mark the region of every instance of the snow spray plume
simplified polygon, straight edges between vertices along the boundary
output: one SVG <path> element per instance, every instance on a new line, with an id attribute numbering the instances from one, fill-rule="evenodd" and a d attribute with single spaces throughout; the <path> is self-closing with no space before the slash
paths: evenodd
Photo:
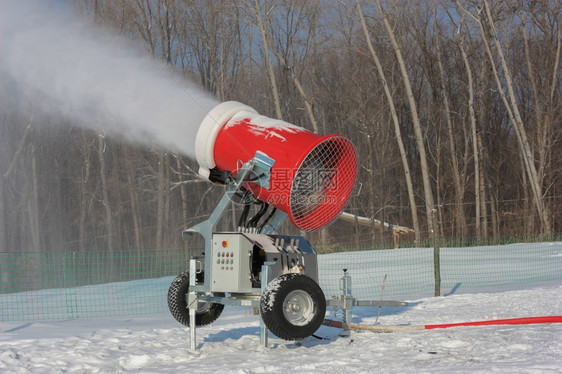
<path id="1" fill-rule="evenodd" d="M 18 100 L 31 100 L 36 107 L 50 115 L 62 116 L 93 130 L 150 146 L 155 146 L 190 156 L 194 156 L 194 141 L 198 126 L 209 110 L 218 104 L 216 100 L 182 78 L 174 77 L 155 61 L 133 48 L 127 40 L 95 27 L 67 9 L 60 2 L 48 1 L 22 1 L 0 0 L 0 82 L 10 82 L 13 86 L 9 94 L 19 94 Z"/>

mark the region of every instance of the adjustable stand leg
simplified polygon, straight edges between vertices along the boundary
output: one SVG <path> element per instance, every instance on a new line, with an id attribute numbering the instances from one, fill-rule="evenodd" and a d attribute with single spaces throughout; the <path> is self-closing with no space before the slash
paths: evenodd
<path id="1" fill-rule="evenodd" d="M 342 292 L 341 301 L 341 305 L 343 312 L 343 318 L 345 323 L 351 323 L 352 319 L 353 296 L 351 290 L 351 276 L 347 273 L 347 269 L 343 269 L 344 275 L 340 280 L 340 288 Z"/>
<path id="2" fill-rule="evenodd" d="M 196 310 L 194 309 L 190 309 L 189 311 L 190 327 L 190 350 L 195 351 L 196 349 Z"/>
<path id="3" fill-rule="evenodd" d="M 260 345 L 266 348 L 268 347 L 268 330 L 260 315 Z"/>
<path id="4" fill-rule="evenodd" d="M 349 336 L 348 324 L 352 322 L 352 318 L 353 298 L 351 288 L 351 276 L 347 273 L 347 269 L 343 269 L 344 275 L 341 279 L 340 287 L 342 291 L 341 301 L 341 305 L 343 313 L 344 329 L 340 334 L 340 336 Z"/>
<path id="5" fill-rule="evenodd" d="M 188 298 L 189 318 L 190 334 L 190 350 L 195 351 L 196 349 L 196 313 L 198 304 L 197 295 L 195 292 L 190 291 L 187 296 Z M 189 271 L 190 279 L 190 285 L 195 285 L 196 281 L 197 261 L 194 259 L 190 259 L 190 273 Z"/>
<path id="6" fill-rule="evenodd" d="M 276 263 L 273 262 L 266 262 L 262 265 L 261 272 L 261 293 L 262 296 L 269 281 L 270 274 L 270 266 Z M 260 345 L 264 347 L 268 347 L 268 330 L 261 316 L 261 307 L 260 310 Z"/>

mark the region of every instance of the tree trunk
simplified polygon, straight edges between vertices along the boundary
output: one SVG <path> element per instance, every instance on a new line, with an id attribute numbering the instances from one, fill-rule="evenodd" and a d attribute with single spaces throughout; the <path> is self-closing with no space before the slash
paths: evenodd
<path id="1" fill-rule="evenodd" d="M 410 109 L 416 142 L 418 147 L 423 182 L 427 223 L 427 229 L 428 236 L 431 242 L 435 241 L 437 234 L 437 229 L 435 213 L 434 200 L 430 182 L 429 171 L 423 135 L 421 125 L 413 92 L 404 59 L 399 45 L 395 37 L 393 29 L 387 17 L 380 0 L 376 0 L 379 10 L 382 16 L 384 25 L 392 45 L 399 64 L 402 77 Z M 439 248 L 434 246 L 434 269 L 435 291 L 435 296 L 440 296 L 440 271 Z"/>
<path id="2" fill-rule="evenodd" d="M 367 135 L 367 139 L 368 149 L 370 179 L 369 184 L 369 207 L 370 213 L 373 218 L 373 224 L 371 230 L 371 241 L 374 243 L 376 239 L 376 229 L 375 225 L 376 209 L 376 197 L 375 182 L 374 169 L 375 167 L 373 157 L 372 143 L 372 139 L 370 135 Z M 381 239 L 384 229 L 381 224 Z"/>
<path id="3" fill-rule="evenodd" d="M 524 164 L 526 173 L 529 179 L 534 204 L 541 222 L 541 231 L 546 234 L 550 234 L 552 228 L 550 220 L 550 213 L 542 195 L 542 178 L 539 177 L 535 166 L 533 154 L 519 110 L 513 85 L 513 81 L 510 70 L 507 64 L 500 41 L 497 36 L 497 33 L 488 0 L 483 0 L 483 11 L 479 12 L 478 17 L 465 10 L 479 25 L 482 37 L 487 54 L 492 67 L 498 91 L 507 111 L 516 134 Z M 496 52 L 500 60 L 508 96 L 505 92 L 492 53 L 490 43 L 494 44 Z M 484 17 L 485 26 L 480 17 Z M 465 9 L 460 4 L 460 8 Z"/>
<path id="4" fill-rule="evenodd" d="M 468 103 L 469 117 L 471 133 L 474 169 L 474 189 L 475 199 L 474 203 L 475 209 L 475 237 L 481 237 L 481 199 L 480 176 L 480 156 L 477 138 L 479 137 L 474 106 L 473 78 L 472 71 L 467 55 L 461 40 L 460 49 L 467 75 L 467 87 L 469 96 Z"/>
<path id="5" fill-rule="evenodd" d="M 437 20 L 435 3 L 433 3 L 433 9 L 435 29 L 435 42 L 438 66 L 440 77 L 440 85 L 443 96 L 443 103 L 445 107 L 445 114 L 447 126 L 448 144 L 449 152 L 451 156 L 452 176 L 455 195 L 455 214 L 454 214 L 456 226 L 453 232 L 457 236 L 466 237 L 466 220 L 463 200 L 464 194 L 464 189 L 462 186 L 458 163 L 456 147 L 454 137 L 454 133 L 448 94 L 447 92 L 444 68 L 443 69 L 442 59 L 439 36 L 439 31 L 437 28 Z M 472 90 L 471 85 L 468 89 Z"/>
<path id="6" fill-rule="evenodd" d="M 514 120 L 514 126 L 518 135 L 518 139 L 521 144 L 521 148 L 524 157 L 525 167 L 529 176 L 529 180 L 534 200 L 541 222 L 541 230 L 547 234 L 551 233 L 550 213 L 548 211 L 548 206 L 545 204 L 542 193 L 542 183 L 535 166 L 533 154 L 526 133 L 516 100 L 511 74 L 506 62 L 502 48 L 496 32 L 488 1 L 484 0 L 484 7 L 491 31 L 490 33 L 501 61 L 512 110 Z M 504 99 L 507 102 L 498 78 L 498 88 Z"/>
<path id="7" fill-rule="evenodd" d="M 166 1 L 158 5 L 162 7 L 162 10 L 159 10 L 159 14 L 160 18 L 162 11 L 164 20 L 160 19 L 161 32 L 160 30 L 161 40 L 162 58 L 167 64 L 172 64 L 172 33 L 171 35 L 172 25 L 170 19 L 170 1 Z"/>
<path id="8" fill-rule="evenodd" d="M 313 132 L 318 133 L 319 129 L 318 124 L 314 115 L 313 110 L 312 104 L 310 99 L 306 93 L 300 81 L 294 72 L 292 68 L 288 66 L 284 58 L 271 43 L 272 46 L 271 49 L 274 53 L 279 61 L 288 72 L 300 95 L 304 102 L 308 117 L 312 127 Z"/>
<path id="9" fill-rule="evenodd" d="M 163 237 L 164 222 L 165 210 L 165 195 L 167 187 L 166 185 L 165 168 L 165 160 L 167 156 L 163 153 L 160 153 L 158 160 L 158 184 L 157 207 L 157 216 L 156 239 L 155 247 L 161 250 L 163 243 L 162 244 Z"/>
<path id="10" fill-rule="evenodd" d="M 357 8 L 366 40 L 371 56 L 373 59 L 377 68 L 378 73 L 383 85 L 386 97 L 388 101 L 394 125 L 395 133 L 400 152 L 402 163 L 404 170 L 409 199 L 410 209 L 412 217 L 412 222 L 415 232 L 415 240 L 418 244 L 420 240 L 420 233 L 419 222 L 417 214 L 417 209 L 409 165 L 405 149 L 402 138 L 398 116 L 396 111 L 393 98 L 386 80 L 385 74 L 377 54 L 372 44 L 363 13 L 359 1 L 357 0 Z"/>
<path id="11" fill-rule="evenodd" d="M 148 50 L 151 56 L 155 56 L 155 43 L 153 39 L 152 30 L 152 9 L 149 0 L 144 0 L 144 2 L 140 0 L 136 0 L 137 6 L 142 16 L 142 23 L 138 21 L 135 16 L 135 22 L 137 29 L 137 31 L 148 47 Z"/>
<path id="12" fill-rule="evenodd" d="M 35 145 L 31 143 L 30 150 L 30 158 L 31 166 L 30 164 L 31 193 L 27 202 L 27 205 L 29 217 L 29 228 L 31 233 L 33 252 L 40 253 L 42 249 L 41 228 L 39 213 L 38 179 L 36 162 Z"/>
<path id="13" fill-rule="evenodd" d="M 495 191 L 490 191 L 489 195 L 490 197 L 490 214 L 492 222 L 492 236 L 496 238 L 499 234 L 499 228 L 498 207 L 497 200 L 495 196 Z"/>
<path id="14" fill-rule="evenodd" d="M 82 139 L 84 162 L 84 171 L 81 179 L 80 190 L 80 205 L 79 228 L 79 252 L 85 252 L 86 250 L 87 215 L 89 208 L 88 190 L 90 182 L 90 172 L 91 168 L 89 144 L 86 144 L 86 138 L 84 130 L 82 133 Z"/>
<path id="15" fill-rule="evenodd" d="M 422 129 L 413 92 L 408 74 L 406 65 L 399 45 L 394 33 L 393 28 L 389 21 L 385 11 L 381 4 L 381 0 L 375 0 L 383 20 L 384 25 L 395 53 L 400 69 L 410 109 L 416 142 L 418 147 L 423 182 L 428 234 L 430 239 L 434 238 L 437 233 L 434 218 L 434 200 L 430 182 L 429 171 Z"/>
<path id="16" fill-rule="evenodd" d="M 12 158 L 6 170 L 3 174 L 0 174 L 0 252 L 8 252 L 8 239 L 9 231 L 7 228 L 7 224 L 6 220 L 7 214 L 6 210 L 7 208 L 5 193 L 6 182 L 15 168 L 18 161 L 25 147 L 28 135 L 31 129 L 33 123 L 34 117 L 31 116 L 28 124 Z M 6 285 L 9 277 L 10 272 L 7 268 L 5 273 L 0 274 L 0 281 Z"/>
<path id="17" fill-rule="evenodd" d="M 258 26 L 261 33 L 263 46 L 264 46 L 264 57 L 266 62 L 266 66 L 271 86 L 272 94 L 275 107 L 275 114 L 277 119 L 282 119 L 282 114 L 279 95 L 273 67 L 269 53 L 269 47 L 267 35 L 267 17 L 264 19 L 262 16 L 262 10 L 258 0 L 255 0 L 253 10 L 258 22 Z"/>
<path id="18" fill-rule="evenodd" d="M 134 241 L 135 249 L 139 250 L 143 248 L 142 244 L 141 233 L 141 227 L 142 227 L 140 214 L 139 211 L 139 206 L 138 197 L 136 189 L 136 181 L 134 176 L 134 172 L 133 163 L 130 158 L 131 156 L 127 154 L 127 177 L 129 194 L 129 198 L 131 202 L 131 213 L 133 221 Z"/>
<path id="19" fill-rule="evenodd" d="M 487 187 L 486 180 L 485 155 L 485 151 L 483 147 L 482 137 L 479 131 L 476 138 L 478 151 L 481 156 L 479 160 L 479 186 L 480 190 L 479 194 L 481 207 L 480 206 L 481 222 L 481 234 L 484 238 L 488 237 L 488 227 L 487 196 L 486 191 Z"/>
<path id="20" fill-rule="evenodd" d="M 436 196 L 437 202 L 436 217 L 444 217 L 443 213 L 442 188 L 443 181 L 442 168 L 442 154 L 441 135 L 439 134 L 437 135 L 436 158 L 436 166 L 435 164 L 436 169 L 435 173 L 436 177 Z M 436 221 L 436 226 L 435 226 L 438 231 L 438 236 L 443 237 L 445 231 L 442 220 Z"/>
<path id="21" fill-rule="evenodd" d="M 523 207 L 522 211 L 524 216 L 524 229 L 525 235 L 530 235 L 535 229 L 535 215 L 532 211 L 533 204 L 532 203 L 532 198 L 529 194 L 529 187 L 528 176 L 525 169 L 525 163 L 523 159 L 523 156 L 520 152 L 519 158 L 521 169 L 521 180 L 524 197 L 523 200 Z"/>
<path id="22" fill-rule="evenodd" d="M 182 230 L 186 230 L 188 228 L 189 220 L 189 208 L 188 199 L 187 188 L 183 181 L 182 163 L 179 157 L 176 158 L 176 163 L 178 171 L 178 177 L 180 184 L 180 191 L 182 211 Z M 186 246 L 188 242 L 184 242 L 184 246 Z"/>
<path id="23" fill-rule="evenodd" d="M 107 248 L 112 255 L 114 248 L 114 227 L 112 215 L 112 211 L 111 204 L 109 196 L 109 191 L 105 153 L 106 144 L 104 135 L 100 134 L 98 138 L 98 153 L 100 165 L 100 177 L 102 185 L 102 189 L 103 203 L 105 211 L 106 224 L 107 232 Z"/>
<path id="24" fill-rule="evenodd" d="M 550 94 L 543 94 L 544 99 L 543 104 L 544 109 L 541 108 L 541 101 L 532 63 L 525 13 L 521 8 L 519 13 L 522 23 L 521 31 L 523 35 L 526 64 L 529 77 L 529 83 L 532 89 L 535 112 L 536 132 L 536 148 L 538 155 L 538 175 L 544 185 L 549 183 L 545 179 L 551 157 L 549 157 L 552 149 L 552 113 L 554 106 L 554 95 L 556 87 L 559 83 L 558 73 L 562 46 L 562 27 L 558 24 L 553 69 L 550 84 L 544 84 L 543 86 Z M 544 202 L 547 213 L 550 218 L 550 200 L 546 198 Z M 560 3 L 558 3 L 558 14 L 560 11 Z"/>

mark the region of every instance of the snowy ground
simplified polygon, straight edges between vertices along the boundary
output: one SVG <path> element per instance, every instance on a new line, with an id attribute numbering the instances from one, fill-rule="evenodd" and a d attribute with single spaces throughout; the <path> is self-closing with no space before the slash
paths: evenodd
<path id="1" fill-rule="evenodd" d="M 259 346 L 258 318 L 248 308 L 227 307 L 217 322 L 210 326 L 198 329 L 198 352 L 189 351 L 189 330 L 176 323 L 168 313 L 129 318 L 79 319 L 54 322 L 0 322 L 0 372 L 13 373 L 106 373 L 127 372 L 150 373 L 274 373 L 281 372 L 332 373 L 413 372 L 449 373 L 453 372 L 562 373 L 562 324 L 468 327 L 395 333 L 351 332 L 350 337 L 340 337 L 338 328 L 321 327 L 316 333 L 321 339 L 311 337 L 297 343 L 284 341 L 271 336 L 269 348 Z M 452 295 L 444 297 L 409 300 L 409 307 L 383 309 L 377 323 L 385 325 L 416 325 L 536 316 L 562 315 L 562 282 L 555 281 L 537 285 L 497 292 Z M 354 308 L 354 323 L 375 323 L 379 308 Z"/>

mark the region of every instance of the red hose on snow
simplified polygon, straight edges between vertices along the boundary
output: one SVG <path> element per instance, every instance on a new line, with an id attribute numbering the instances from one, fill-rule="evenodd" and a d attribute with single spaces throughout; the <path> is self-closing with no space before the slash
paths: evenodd
<path id="1" fill-rule="evenodd" d="M 501 325 L 521 325 L 534 324 L 557 323 L 562 323 L 562 316 L 542 316 L 540 317 L 530 317 L 494 320 L 468 322 L 426 325 L 391 326 L 361 324 L 351 323 L 347 324 L 343 322 L 326 319 L 323 324 L 327 326 L 352 330 L 362 330 L 382 332 L 394 332 L 417 331 L 427 329 L 434 329 L 467 326 Z"/>
<path id="2" fill-rule="evenodd" d="M 423 329 L 430 329 L 445 328 L 461 326 L 472 326 L 495 325 L 517 325 L 530 324 L 553 323 L 562 323 L 562 316 L 543 316 L 539 317 L 529 317 L 519 318 L 505 319 L 482 321 L 469 322 L 455 323 L 443 324 L 425 325 Z"/>

